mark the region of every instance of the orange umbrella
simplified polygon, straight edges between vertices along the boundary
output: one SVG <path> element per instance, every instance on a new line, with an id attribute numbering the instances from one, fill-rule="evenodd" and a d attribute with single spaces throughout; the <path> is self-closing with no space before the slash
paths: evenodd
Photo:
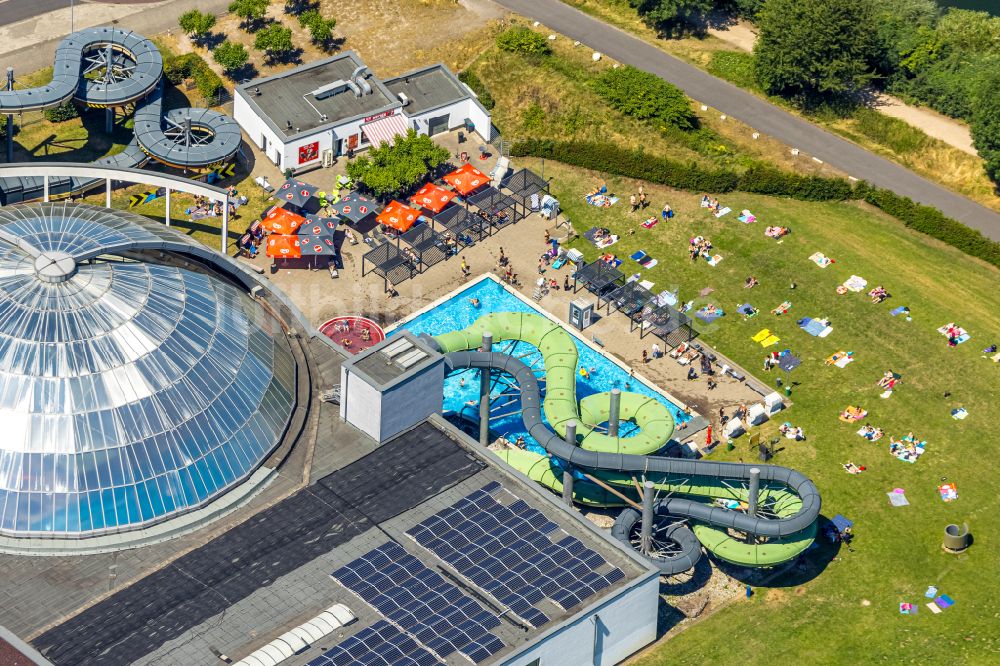
<path id="1" fill-rule="evenodd" d="M 398 201 L 392 200 L 377 217 L 377 221 L 382 224 L 398 231 L 404 233 L 410 229 L 416 221 L 420 212 Z"/>
<path id="2" fill-rule="evenodd" d="M 468 162 L 458 169 L 444 176 L 443 179 L 454 187 L 460 194 L 465 195 L 488 183 L 490 179 L 485 174 Z"/>
<path id="3" fill-rule="evenodd" d="M 305 218 L 281 207 L 276 206 L 267 212 L 263 219 L 263 225 L 265 229 L 272 233 L 285 235 L 290 234 L 294 234 L 301 225 L 306 222 Z"/>
<path id="4" fill-rule="evenodd" d="M 268 257 L 287 258 L 302 258 L 300 240 L 297 236 L 287 235 L 279 235 L 275 234 L 268 237 L 266 248 L 266 254 Z"/>
<path id="5" fill-rule="evenodd" d="M 436 213 L 440 212 L 456 195 L 456 193 L 431 183 L 427 183 L 416 192 L 409 200 L 416 205 Z"/>

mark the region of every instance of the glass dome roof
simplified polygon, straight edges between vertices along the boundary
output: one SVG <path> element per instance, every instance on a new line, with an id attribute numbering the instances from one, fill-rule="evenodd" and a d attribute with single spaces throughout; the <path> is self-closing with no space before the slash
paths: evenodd
<path id="1" fill-rule="evenodd" d="M 73 204 L 40 204 L 0 209 L 0 461 L 0 535 L 42 537 L 88 536 L 137 528 L 201 506 L 249 476 L 273 450 L 284 433 L 294 403 L 295 361 L 279 323 L 243 291 L 216 277 L 195 270 L 99 255 L 104 248 L 154 246 L 159 239 L 185 243 L 181 236 L 135 215 Z"/>

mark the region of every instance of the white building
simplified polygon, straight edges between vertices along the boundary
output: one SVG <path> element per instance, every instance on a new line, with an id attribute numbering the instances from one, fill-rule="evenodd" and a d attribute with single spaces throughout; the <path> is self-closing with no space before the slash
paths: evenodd
<path id="1" fill-rule="evenodd" d="M 280 169 L 297 171 L 321 165 L 337 156 L 364 149 L 413 128 L 419 133 L 428 135 L 463 127 L 476 132 L 486 143 L 492 139 L 491 119 L 472 91 L 442 64 L 436 64 L 384 81 L 377 79 L 352 50 L 326 59 L 306 64 L 282 73 L 235 86 L 234 117 L 253 143 Z"/>

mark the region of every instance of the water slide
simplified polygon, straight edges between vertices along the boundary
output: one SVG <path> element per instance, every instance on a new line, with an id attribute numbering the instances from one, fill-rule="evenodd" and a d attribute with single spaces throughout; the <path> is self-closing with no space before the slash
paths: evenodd
<path id="1" fill-rule="evenodd" d="M 33 88 L 0 91 L 0 116 L 42 110 L 57 106 L 71 100 L 92 108 L 120 108 L 134 105 L 134 139 L 122 152 L 97 160 L 94 164 L 124 168 L 139 168 L 152 159 L 168 166 L 195 169 L 226 161 L 235 155 L 241 144 L 241 129 L 231 117 L 208 109 L 180 108 L 163 113 L 163 64 L 161 55 L 153 42 L 138 34 L 112 27 L 94 27 L 74 32 L 63 40 L 56 49 L 51 83 Z M 0 178 L 0 203 L 7 204 L 41 198 L 43 191 L 42 177 Z M 49 182 L 50 195 L 83 191 L 101 183 L 102 179 L 90 177 L 52 178 Z"/>
<path id="2" fill-rule="evenodd" d="M 821 498 L 813 482 L 797 471 L 773 465 L 757 465 L 687 460 L 650 455 L 666 446 L 673 432 L 673 418 L 663 405 L 639 394 L 622 393 L 622 417 L 634 420 L 641 430 L 632 437 L 614 438 L 594 427 L 606 419 L 611 395 L 604 393 L 576 401 L 577 348 L 572 337 L 562 326 L 532 313 L 493 313 L 481 317 L 468 328 L 428 338 L 445 356 L 450 371 L 474 368 L 511 375 L 521 389 L 522 420 L 529 434 L 551 457 L 520 450 L 503 451 L 500 456 L 534 480 L 556 491 L 562 491 L 562 464 L 584 471 L 632 500 L 638 496 L 634 476 L 650 477 L 665 496 L 653 507 L 658 516 L 685 519 L 691 526 L 674 522 L 663 528 L 657 539 L 674 543 L 677 549 L 651 561 L 665 573 L 679 573 L 695 566 L 703 546 L 719 558 L 743 566 L 772 566 L 792 559 L 809 547 L 816 535 Z M 543 356 L 546 387 L 544 405 L 536 371 L 520 360 L 504 353 L 479 351 L 484 331 L 492 333 L 494 342 L 517 340 L 534 345 Z M 599 484 L 583 480 L 574 482 L 574 501 L 591 506 L 620 506 L 628 503 Z M 612 533 L 624 542 L 634 541 L 639 512 L 629 507 L 617 519 Z M 761 489 L 757 516 L 738 509 L 748 498 L 747 484 L 752 466 L 760 470 Z M 577 421 L 576 444 L 565 441 L 567 422 Z M 720 506 L 719 501 L 735 504 L 737 509 Z M 542 419 L 543 405 L 548 422 Z"/>

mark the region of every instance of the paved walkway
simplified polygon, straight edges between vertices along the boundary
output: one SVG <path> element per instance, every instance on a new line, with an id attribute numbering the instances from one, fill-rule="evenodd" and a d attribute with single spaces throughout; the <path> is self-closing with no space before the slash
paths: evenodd
<path id="1" fill-rule="evenodd" d="M 618 61 L 649 71 L 680 87 L 692 98 L 735 117 L 761 132 L 812 155 L 849 174 L 936 208 L 993 239 L 1000 240 L 1000 214 L 927 180 L 904 168 L 787 112 L 733 85 L 681 61 L 645 42 L 556 0 L 497 0 L 500 4 L 511 10 L 536 20 L 571 39 L 578 40 Z"/>
<path id="2" fill-rule="evenodd" d="M 928 108 L 909 105 L 898 98 L 881 92 L 876 98 L 875 108 L 887 116 L 897 118 L 919 129 L 929 136 L 971 155 L 979 155 L 974 147 L 969 126 L 965 123 L 936 112 Z M 757 35 L 752 25 L 744 21 L 739 21 L 723 27 L 709 28 L 708 33 L 745 51 L 752 51 Z"/>

